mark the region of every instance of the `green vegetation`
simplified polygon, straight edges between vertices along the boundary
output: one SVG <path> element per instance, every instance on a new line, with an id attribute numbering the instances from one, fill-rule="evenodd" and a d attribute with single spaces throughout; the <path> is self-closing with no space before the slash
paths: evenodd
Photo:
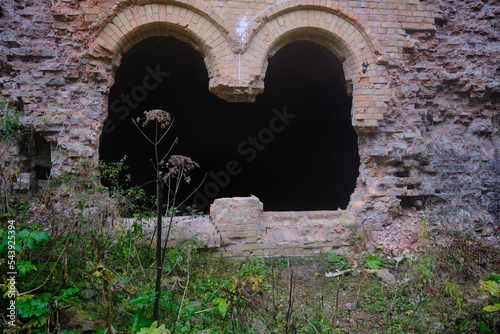
<path id="1" fill-rule="evenodd" d="M 20 113 L 15 107 L 10 105 L 4 100 L 0 99 L 0 140 L 10 140 L 11 138 L 15 138 L 20 135 Z"/>
<path id="2" fill-rule="evenodd" d="M 367 255 L 366 266 L 369 267 L 371 269 L 378 269 L 380 268 L 382 264 L 382 260 L 379 254 L 371 255 L 373 254 L 369 254 Z"/>
<path id="3" fill-rule="evenodd" d="M 129 229 L 109 228 L 109 216 L 99 221 L 110 205 L 95 206 L 97 190 L 93 189 L 88 196 L 87 191 L 72 195 L 78 207 L 67 211 L 70 215 L 61 216 L 46 207 L 42 209 L 43 197 L 31 199 L 30 205 L 16 209 L 17 231 L 15 253 L 18 274 L 16 308 L 19 320 L 14 327 L 1 326 L 12 333 L 74 333 L 85 328 L 97 333 L 254 333 L 266 330 L 278 333 L 333 333 L 362 333 L 494 333 L 498 331 L 499 269 L 500 252 L 484 245 L 474 238 L 457 233 L 453 234 L 449 247 L 432 246 L 434 236 L 428 230 L 420 252 L 405 257 L 395 266 L 396 262 L 384 255 L 383 248 L 378 254 L 340 254 L 329 252 L 321 256 L 307 259 L 268 259 L 256 258 L 228 260 L 197 247 L 195 239 L 181 247 L 166 250 L 159 307 L 159 322 L 153 319 L 155 299 L 155 256 L 139 222 Z M 393 285 L 385 283 L 372 273 L 375 268 L 390 269 L 400 283 Z M 7 234 L 2 231 L 0 244 L 3 282 L 7 272 Z M 2 284 L 1 308 L 8 306 L 8 284 Z M 334 278 L 325 277 L 325 273 L 348 271 L 344 274 Z M 476 265 L 478 253 L 486 258 L 486 265 Z M 30 217 L 21 222 L 17 217 Z"/>

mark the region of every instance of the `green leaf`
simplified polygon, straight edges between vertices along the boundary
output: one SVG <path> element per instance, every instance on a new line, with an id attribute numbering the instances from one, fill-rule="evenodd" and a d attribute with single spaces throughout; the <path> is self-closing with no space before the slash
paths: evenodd
<path id="1" fill-rule="evenodd" d="M 51 239 L 48 233 L 44 231 L 32 231 L 30 235 L 36 242 L 48 241 L 52 240 Z"/>
<path id="2" fill-rule="evenodd" d="M 41 295 L 24 298 L 16 301 L 16 309 L 20 317 L 27 318 L 34 317 L 32 316 L 38 317 L 42 315 L 50 314 L 50 310 L 47 306 L 47 302 L 50 297 L 50 294 L 43 294 Z"/>
<path id="3" fill-rule="evenodd" d="M 153 296 L 151 292 L 147 293 L 142 293 L 133 298 L 132 297 L 129 301 L 129 305 L 134 306 L 136 305 L 142 308 L 143 307 L 154 302 L 154 294 Z"/>
<path id="4" fill-rule="evenodd" d="M 227 305 L 227 300 L 223 298 L 216 298 L 212 301 L 212 305 L 215 306 L 219 313 L 223 316 L 225 316 L 226 313 L 228 308 Z"/>
<path id="5" fill-rule="evenodd" d="M 368 254 L 366 264 L 370 269 L 378 269 L 381 267 L 382 263 L 382 261 L 379 254 L 375 254 L 375 255 Z"/>
<path id="6" fill-rule="evenodd" d="M 338 255 L 334 252 L 329 251 L 328 253 L 327 251 L 327 261 L 332 263 L 336 263 L 340 261 Z"/>
<path id="7" fill-rule="evenodd" d="M 498 283 L 500 282 L 500 275 L 498 274 L 496 274 L 492 272 L 493 273 L 489 273 L 488 275 L 488 279 L 489 277 L 492 281 L 493 280 Z"/>
<path id="8" fill-rule="evenodd" d="M 23 240 L 29 250 L 33 250 L 34 244 L 36 242 L 50 241 L 50 237 L 48 233 L 44 231 L 31 231 L 27 228 L 25 228 L 17 234 L 17 238 Z"/>
<path id="9" fill-rule="evenodd" d="M 226 315 L 228 307 L 227 308 L 227 304 L 219 304 L 217 308 L 219 313 L 224 317 Z"/>
<path id="10" fill-rule="evenodd" d="M 170 334 L 171 332 L 167 329 L 166 328 L 164 324 L 158 327 L 158 324 L 156 320 L 151 326 L 152 327 L 146 328 L 148 327 L 143 328 L 136 333 L 141 334 Z"/>
<path id="11" fill-rule="evenodd" d="M 5 249 L 6 251 L 8 247 L 8 240 L 5 236 L 0 244 L 0 253 L 3 253 Z M 14 247 L 14 251 L 18 254 L 19 254 L 22 252 L 22 248 L 20 244 L 19 240 L 16 240 Z"/>
<path id="12" fill-rule="evenodd" d="M 487 324 L 483 321 L 479 322 L 479 327 L 481 334 L 495 334 L 498 333 L 494 331 L 489 328 Z"/>
<path id="13" fill-rule="evenodd" d="M 483 308 L 483 310 L 490 312 L 495 312 L 500 310 L 500 304 L 496 303 L 498 304 L 490 305 L 489 305 Z"/>
<path id="14" fill-rule="evenodd" d="M 36 271 L 37 269 L 36 265 L 29 261 L 19 260 L 19 262 L 17 264 L 17 268 L 19 275 L 19 277 L 23 277 L 29 272 L 33 270 Z"/>
<path id="15" fill-rule="evenodd" d="M 33 240 L 35 239 L 31 238 L 27 238 L 26 240 L 25 238 L 26 245 L 29 250 L 33 250 L 34 243 Z"/>
<path id="16" fill-rule="evenodd" d="M 480 284 L 481 288 L 489 292 L 492 296 L 499 297 L 500 297 L 500 284 L 494 281 L 484 281 L 480 280 Z"/>
<path id="17" fill-rule="evenodd" d="M 139 312 L 136 312 L 131 320 L 131 325 L 129 328 L 132 333 L 139 331 L 139 329 L 151 324 L 152 320 L 144 318 L 144 315 L 142 311 L 137 311 Z"/>
<path id="18" fill-rule="evenodd" d="M 47 320 L 47 316 L 43 315 L 36 318 L 32 319 L 29 321 L 35 328 L 44 326 Z"/>
<path id="19" fill-rule="evenodd" d="M 74 294 L 79 292 L 81 290 L 78 288 L 69 288 L 64 290 L 63 290 L 62 294 L 58 297 L 54 298 L 57 300 L 63 299 L 67 299 L 70 296 Z"/>
<path id="20" fill-rule="evenodd" d="M 26 239 L 30 235 L 31 231 L 28 229 L 26 228 L 21 231 L 17 233 L 17 237 L 22 239 Z"/>

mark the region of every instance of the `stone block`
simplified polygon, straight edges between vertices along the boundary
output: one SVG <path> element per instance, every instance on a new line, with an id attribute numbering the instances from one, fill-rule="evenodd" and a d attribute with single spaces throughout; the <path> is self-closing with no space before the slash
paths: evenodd
<path id="1" fill-rule="evenodd" d="M 43 57 L 57 57 L 59 55 L 59 51 L 55 49 L 42 49 L 40 55 Z"/>
<path id="2" fill-rule="evenodd" d="M 20 84 L 29 84 L 27 85 L 33 84 L 35 79 L 30 75 L 21 75 L 17 77 L 17 82 Z"/>
<path id="3" fill-rule="evenodd" d="M 17 56 L 32 56 L 33 54 L 33 50 L 30 48 L 23 47 L 21 48 L 14 48 L 10 49 L 11 54 Z"/>
<path id="4" fill-rule="evenodd" d="M 53 77 L 55 78 L 51 78 L 47 83 L 48 86 L 61 86 L 65 85 L 65 79 L 62 77 Z"/>

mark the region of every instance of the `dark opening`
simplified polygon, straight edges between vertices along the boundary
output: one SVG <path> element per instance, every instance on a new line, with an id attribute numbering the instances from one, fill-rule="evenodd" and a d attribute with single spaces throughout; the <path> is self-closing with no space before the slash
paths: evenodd
<path id="1" fill-rule="evenodd" d="M 31 169 L 35 176 L 36 182 L 39 186 L 44 186 L 49 178 L 51 173 L 52 164 L 51 159 L 51 150 L 50 145 L 40 133 L 36 132 L 30 132 L 30 133 L 22 136 L 21 141 L 21 152 L 28 158 L 25 162 L 27 171 Z"/>
<path id="2" fill-rule="evenodd" d="M 48 180 L 51 172 L 52 165 L 51 158 L 51 154 L 50 143 L 47 142 L 43 136 L 36 134 L 35 137 L 35 147 L 36 149 L 34 170 L 36 175 L 36 179 L 40 181 L 41 180 Z"/>
<path id="3" fill-rule="evenodd" d="M 395 176 L 398 177 L 405 178 L 410 176 L 410 175 L 409 171 L 397 171 L 399 172 L 395 172 Z"/>
<path id="4" fill-rule="evenodd" d="M 41 166 L 37 164 L 33 169 L 34 169 L 36 177 L 36 179 L 41 180 L 48 180 L 48 179 L 50 175 L 50 167 L 42 166 Z"/>
<path id="5" fill-rule="evenodd" d="M 400 201 L 400 206 L 404 209 L 412 208 L 413 207 L 418 208 L 422 207 L 423 203 L 425 199 L 423 196 L 396 196 Z"/>
<path id="6" fill-rule="evenodd" d="M 205 182 L 190 202 L 206 210 L 215 198 L 256 195 L 263 202 L 265 210 L 330 210 L 346 207 L 358 176 L 359 160 L 356 135 L 350 120 L 351 100 L 346 93 L 341 65 L 326 48 L 310 42 L 294 42 L 282 48 L 269 61 L 265 84 L 265 92 L 253 103 L 227 103 L 208 92 L 208 74 L 201 55 L 188 45 L 171 37 L 153 37 L 140 42 L 124 55 L 109 96 L 109 114 L 101 140 L 100 157 L 105 162 L 118 161 L 124 154 L 129 157 L 127 161 L 134 183 L 141 185 L 154 178 L 154 171 L 149 161 L 153 156 L 153 148 L 139 133 L 130 120 L 141 115 L 145 110 L 163 109 L 175 115 L 175 121 L 163 148 L 165 152 L 175 137 L 179 136 L 179 143 L 174 149 L 174 153 L 189 156 L 202 166 L 192 177 L 192 185 L 181 185 L 182 196 L 186 196 L 208 172 Z M 144 188 L 154 195 L 154 182 Z"/>

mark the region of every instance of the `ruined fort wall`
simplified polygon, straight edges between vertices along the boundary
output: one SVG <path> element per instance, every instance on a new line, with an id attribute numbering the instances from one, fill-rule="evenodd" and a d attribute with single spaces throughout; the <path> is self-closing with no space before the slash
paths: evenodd
<path id="1" fill-rule="evenodd" d="M 428 1 L 435 6 L 437 16 L 435 30 L 404 29 L 408 39 L 414 42 L 414 46 L 401 48 L 402 60 L 389 68 L 392 97 L 386 114 L 378 132 L 360 138 L 360 150 L 364 150 L 360 177 L 361 187 L 367 186 L 373 204 L 367 211 L 366 201 L 360 205 L 366 220 L 371 220 L 376 229 L 383 229 L 382 225 L 390 223 L 391 217 L 405 216 L 407 210 L 423 210 L 427 207 L 433 209 L 433 214 L 427 216 L 438 226 L 446 225 L 485 235 L 491 235 L 493 226 L 499 225 L 499 120 L 499 58 L 498 22 L 500 7 L 493 1 Z M 387 222 L 376 212 L 381 208 L 390 211 Z M 387 204 L 377 206 L 380 200 Z"/>
<path id="2" fill-rule="evenodd" d="M 344 62 L 344 70 L 353 95 L 353 122 L 359 137 L 360 175 L 347 212 L 351 222 L 382 228 L 408 211 L 431 207 L 450 214 L 453 225 L 491 235 L 493 226 L 498 226 L 499 122 L 498 112 L 500 47 L 498 36 L 499 5 L 494 1 L 403 1 L 158 1 L 2 1 L 0 65 L 1 69 L 0 87 L 2 97 L 18 104 L 25 114 L 24 122 L 33 126 L 50 145 L 53 175 L 74 168 L 74 164 L 86 160 L 97 163 L 99 139 L 107 113 L 107 98 L 121 54 L 135 42 L 156 34 L 171 34 L 179 38 L 194 36 L 192 44 L 204 54 L 213 92 L 221 96 L 242 96 L 249 99 L 263 89 L 267 53 L 296 38 L 307 38 L 327 46 Z M 241 54 L 240 80 L 235 65 Z M 156 24 L 162 18 L 169 21 L 169 25 Z M 12 162 L 12 154 L 1 157 Z M 30 164 L 24 164 L 24 171 L 29 172 Z M 210 56 L 214 49 L 221 53 Z"/>

